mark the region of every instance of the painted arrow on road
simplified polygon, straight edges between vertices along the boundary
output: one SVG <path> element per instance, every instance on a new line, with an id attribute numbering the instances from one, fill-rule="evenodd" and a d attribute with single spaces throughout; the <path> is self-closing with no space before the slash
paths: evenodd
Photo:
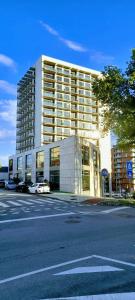
<path id="1" fill-rule="evenodd" d="M 106 272 L 122 271 L 125 271 L 122 269 L 106 265 L 102 265 L 104 266 L 100 266 L 84 267 L 79 267 L 67 270 L 66 271 L 54 274 L 55 275 L 65 275 L 74 274 L 87 273 L 91 273 Z"/>

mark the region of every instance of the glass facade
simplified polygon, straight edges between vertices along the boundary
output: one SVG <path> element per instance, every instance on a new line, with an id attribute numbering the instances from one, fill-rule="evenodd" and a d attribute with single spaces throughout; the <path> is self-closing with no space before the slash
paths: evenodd
<path id="1" fill-rule="evenodd" d="M 44 151 L 39 151 L 41 152 L 37 152 L 36 155 L 36 166 L 37 170 L 39 168 L 44 168 Z"/>
<path id="2" fill-rule="evenodd" d="M 57 147 L 50 149 L 50 166 L 59 166 L 60 164 L 60 147 Z"/>
<path id="3" fill-rule="evenodd" d="M 22 169 L 22 157 L 23 156 L 17 158 L 17 171 L 23 170 Z"/>
<path id="4" fill-rule="evenodd" d="M 26 172 L 25 175 L 25 182 L 31 182 L 31 172 Z"/>
<path id="5" fill-rule="evenodd" d="M 50 170 L 50 186 L 51 190 L 59 190 L 60 186 L 60 171 L 58 170 Z"/>
<path id="6" fill-rule="evenodd" d="M 84 145 L 82 145 L 82 165 L 86 165 L 89 166 L 90 164 L 90 154 L 89 147 Z"/>
<path id="7" fill-rule="evenodd" d="M 13 159 L 10 159 L 9 162 L 9 172 L 12 172 L 13 170 Z"/>
<path id="8" fill-rule="evenodd" d="M 90 190 L 90 171 L 84 170 L 82 172 L 82 190 L 85 191 Z"/>
<path id="9" fill-rule="evenodd" d="M 26 158 L 25 165 L 26 169 L 31 168 L 32 164 L 32 156 L 33 155 L 29 154 L 27 156 L 26 154 Z"/>

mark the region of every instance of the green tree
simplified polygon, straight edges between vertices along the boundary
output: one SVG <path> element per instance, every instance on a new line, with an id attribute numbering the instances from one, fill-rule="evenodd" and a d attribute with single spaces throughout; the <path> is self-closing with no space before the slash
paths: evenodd
<path id="1" fill-rule="evenodd" d="M 95 93 L 96 97 L 101 103 L 102 108 L 103 124 L 103 128 L 104 132 L 111 130 L 117 135 L 118 139 L 118 143 L 119 147 L 124 148 L 131 147 L 135 146 L 135 49 L 132 50 L 132 55 L 126 69 L 124 73 L 118 68 L 114 66 L 106 66 L 103 71 L 101 77 L 95 80 L 93 84 L 93 92 Z"/>

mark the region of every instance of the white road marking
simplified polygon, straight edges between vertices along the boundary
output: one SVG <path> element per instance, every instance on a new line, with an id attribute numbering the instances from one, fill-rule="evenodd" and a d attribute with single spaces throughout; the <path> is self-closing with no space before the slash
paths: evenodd
<path id="1" fill-rule="evenodd" d="M 39 204 L 44 203 L 42 201 L 37 199 L 37 200 L 32 199 L 28 200 L 34 203 Z"/>
<path id="2" fill-rule="evenodd" d="M 3 208 L 8 208 L 10 206 L 4 203 L 0 202 L 0 206 L 5 207 Z"/>
<path id="3" fill-rule="evenodd" d="M 124 206 L 126 207 L 119 207 L 111 209 L 101 211 L 100 213 L 105 213 L 106 214 L 116 211 L 126 209 L 131 207 L 127 206 Z"/>
<path id="4" fill-rule="evenodd" d="M 45 298 L 47 299 L 43 298 L 45 299 L 42 298 L 42 300 L 56 300 L 54 299 L 59 300 L 135 300 L 135 292 L 132 292 L 128 293 L 122 293 L 108 294 L 92 295 L 82 296 L 68 297 L 64 298 L 66 297 L 58 298 Z M 39 300 L 41 300 L 40 298 Z"/>
<path id="5" fill-rule="evenodd" d="M 16 201 L 14 201 L 8 200 L 7 202 L 13 205 L 18 206 L 23 206 L 21 204 Z"/>
<path id="6" fill-rule="evenodd" d="M 28 205 L 33 205 L 30 201 L 29 203 L 29 199 L 28 201 L 22 200 L 18 200 L 20 203 Z"/>
<path id="7" fill-rule="evenodd" d="M 0 221 L 0 224 L 3 223 L 1 224 L 6 223 L 10 223 L 17 222 L 26 221 L 38 219 L 43 219 L 48 218 L 59 217 L 68 215 L 72 215 L 75 213 L 69 212 L 67 213 L 58 214 L 48 215 L 42 216 L 30 217 L 26 218 L 14 219 L 10 219 L 2 221 Z"/>
<path id="8" fill-rule="evenodd" d="M 93 257 L 108 261 L 111 261 L 116 263 L 125 265 L 130 266 L 135 268 L 135 264 L 123 261 L 119 260 L 112 259 L 107 257 L 97 255 L 93 255 Z"/>
<path id="9" fill-rule="evenodd" d="M 5 282 L 10 282 L 18 279 L 26 277 L 40 273 L 50 270 L 60 267 L 74 263 L 86 260 L 92 258 L 92 256 L 89 256 L 85 257 L 73 260 L 58 264 L 48 267 L 43 268 L 30 272 L 26 273 L 11 277 L 1 280 L 0 279 L 0 284 L 7 283 Z"/>
<path id="10" fill-rule="evenodd" d="M 68 265 L 75 263 L 76 263 L 91 259 L 94 257 L 104 260 L 110 261 L 130 266 L 135 267 L 135 264 L 130 263 L 123 261 L 121 261 L 105 257 L 97 255 L 89 255 L 91 256 L 84 257 L 77 259 L 73 260 L 58 264 L 50 266 L 51 267 L 46 267 L 36 270 L 26 273 L 25 273 L 15 276 L 0 280 L 0 284 L 1 284 L 13 281 L 19 279 L 27 277 L 33 275 L 37 274 L 50 270 Z M 62 214 L 60 215 L 58 214 L 53 216 L 57 216 L 68 215 L 66 214 Z M 34 218 L 25 218 L 26 220 L 29 219 L 36 219 Z M 70 298 L 58 298 L 61 299 L 70 299 Z M 130 298 L 126 298 L 125 299 L 126 300 L 130 300 Z M 135 300 L 135 298 L 131 298 L 131 300 Z M 101 298 L 101 300 L 103 299 L 104 300 L 106 298 Z M 98 298 L 96 299 L 95 297 L 95 300 L 99 300 L 98 299 Z M 114 300 L 117 300 L 115 297 Z M 121 300 L 119 297 L 118 300 L 119 300 Z M 75 299 L 76 298 L 72 298 L 71 299 Z M 110 297 L 109 299 L 106 300 L 110 300 Z M 129 293 L 125 294 L 128 295 L 128 294 Z M 93 298 L 90 299 L 93 300 Z M 124 298 L 121 298 L 123 300 Z M 69 213 L 72 214 L 74 213 Z M 44 217 L 46 216 L 41 216 Z M 41 217 L 36 217 L 39 218 Z M 120 295 L 122 294 L 117 294 Z M 13 221 L 12 219 L 11 221 Z M 4 220 L 3 222 L 5 222 Z M 131 292 L 130 294 L 132 294 Z M 97 294 L 96 296 L 98 296 Z M 103 296 L 105 296 L 104 294 Z M 134 294 L 135 296 L 135 293 Z"/>
<path id="11" fill-rule="evenodd" d="M 125 270 L 114 267 L 110 266 L 106 265 L 108 266 L 102 265 L 104 266 L 99 265 L 101 266 L 85 267 L 80 267 L 64 271 L 65 272 L 62 272 L 54 274 L 55 275 L 64 275 L 75 274 L 88 273 L 92 273 L 107 272 L 119 271 L 123 271 Z"/>

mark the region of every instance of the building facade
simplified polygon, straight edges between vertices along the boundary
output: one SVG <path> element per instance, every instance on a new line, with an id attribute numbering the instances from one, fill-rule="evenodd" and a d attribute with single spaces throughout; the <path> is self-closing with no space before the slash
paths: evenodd
<path id="1" fill-rule="evenodd" d="M 43 182 L 43 180 L 49 181 L 52 189 L 75 193 L 76 194 L 88 194 L 98 196 L 100 195 L 100 154 L 98 148 L 94 145 L 86 140 L 73 136 L 66 139 L 33 149 L 11 157 L 9 161 L 10 166 L 9 173 L 10 178 L 17 177 L 22 181 Z"/>
<path id="2" fill-rule="evenodd" d="M 37 159 L 31 158 L 37 155 L 44 157 L 45 167 L 44 174 L 38 170 L 40 179 L 46 177 L 50 180 L 50 173 L 46 173 L 48 169 L 47 164 L 51 168 L 49 154 L 50 148 L 55 148 L 55 143 L 60 143 L 60 148 L 66 150 L 65 143 L 69 141 L 70 136 L 82 140 L 81 144 L 88 143 L 90 149 L 90 145 L 96 146 L 96 151 L 100 153 L 100 169 L 105 168 L 111 173 L 111 152 L 110 133 L 106 137 L 102 137 L 102 132 L 100 116 L 100 112 L 101 108 L 92 91 L 92 83 L 100 74 L 100 72 L 42 55 L 36 63 L 27 72 L 23 77 L 18 84 L 17 99 L 17 122 L 16 155 L 10 159 L 11 169 L 9 165 L 9 176 L 15 175 L 19 177 L 19 165 L 22 165 L 23 174 L 22 178 L 26 180 L 30 178 L 29 173 L 25 171 L 29 168 L 29 161 L 33 160 L 33 164 L 34 168 L 31 172 L 31 177 L 34 182 L 38 180 L 36 172 L 37 167 L 34 163 Z M 67 187 L 62 186 L 63 174 L 61 170 L 60 174 L 59 185 L 60 189 L 67 191 Z M 81 183 L 78 183 L 78 188 L 69 188 L 76 193 Z M 83 150 L 80 151 L 80 160 L 82 163 L 82 156 Z M 73 150 L 75 160 L 76 160 L 76 150 Z M 76 177 L 74 169 L 74 182 Z M 79 173 L 82 179 L 83 173 Z M 98 164 L 98 174 L 100 172 Z M 38 152 L 42 152 L 39 154 L 34 154 Z M 95 176 L 96 172 L 91 175 Z M 62 163 L 62 156 L 61 157 L 61 165 Z M 48 163 L 46 159 L 48 157 Z M 74 164 L 75 169 L 75 161 Z"/>
<path id="3" fill-rule="evenodd" d="M 126 151 L 118 149 L 117 146 L 114 146 L 111 151 L 112 159 L 112 187 L 113 191 L 116 191 L 121 192 L 125 190 L 126 191 L 135 191 L 135 150 L 132 150 Z M 128 178 L 127 173 L 127 161 L 131 161 L 132 163 L 133 170 L 133 174 L 131 178 Z"/>

